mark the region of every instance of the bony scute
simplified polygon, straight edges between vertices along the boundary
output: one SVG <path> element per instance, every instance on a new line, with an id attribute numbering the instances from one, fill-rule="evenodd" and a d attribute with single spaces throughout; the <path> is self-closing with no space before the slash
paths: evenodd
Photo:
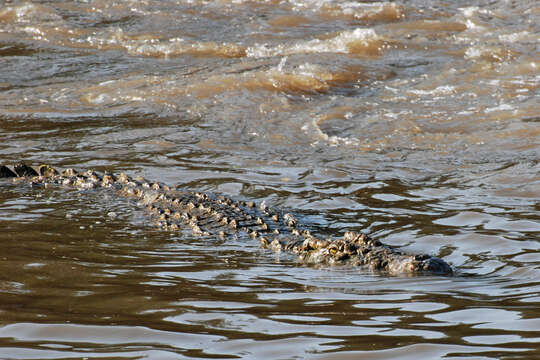
<path id="1" fill-rule="evenodd" d="M 252 201 L 237 201 L 227 197 L 199 192 L 179 191 L 157 182 L 150 182 L 141 177 L 131 177 L 125 174 L 101 173 L 90 169 L 82 173 L 69 168 L 61 172 L 47 164 L 34 168 L 20 162 L 12 166 L 0 165 L 0 178 L 10 178 L 17 183 L 26 182 L 32 185 L 42 185 L 47 187 L 55 185 L 83 190 L 98 189 L 102 191 L 114 191 L 121 197 L 132 198 L 149 213 L 157 226 L 168 231 L 177 231 L 188 228 L 195 236 L 215 236 L 221 238 L 232 236 L 258 239 L 263 248 L 269 248 L 277 252 L 289 252 L 296 255 L 301 263 L 335 265 L 341 264 L 364 267 L 379 272 L 390 274 L 416 274 L 425 273 L 451 275 L 455 272 L 450 265 L 440 258 L 423 254 L 407 254 L 393 247 L 386 245 L 364 233 L 348 231 L 341 237 L 322 239 L 315 236 L 291 214 L 272 209 L 264 202 L 258 206 Z"/>

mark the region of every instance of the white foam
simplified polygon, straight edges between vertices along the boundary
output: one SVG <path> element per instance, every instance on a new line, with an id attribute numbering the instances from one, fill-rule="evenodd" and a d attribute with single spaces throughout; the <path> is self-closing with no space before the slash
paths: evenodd
<path id="1" fill-rule="evenodd" d="M 501 105 L 494 107 L 488 108 L 484 110 L 485 113 L 489 113 L 499 111 L 510 111 L 515 109 L 515 107 L 509 104 L 501 104 Z"/>
<path id="2" fill-rule="evenodd" d="M 365 3 L 354 1 L 319 0 L 291 0 L 290 2 L 293 6 L 293 10 L 299 12 L 311 11 L 314 12 L 326 12 L 332 15 L 339 16 L 349 16 L 357 19 L 372 18 L 391 10 L 399 17 L 404 17 L 402 7 L 392 2 L 381 2 Z"/>
<path id="3" fill-rule="evenodd" d="M 471 47 L 467 49 L 464 56 L 465 59 L 472 59 L 481 57 L 485 52 L 485 49 L 482 47 Z"/>
<path id="4" fill-rule="evenodd" d="M 0 12 L 0 16 L 9 12 L 13 11 L 16 17 L 18 22 L 35 22 L 39 20 L 39 22 L 55 21 L 62 20 L 62 17 L 55 12 L 54 9 L 45 5 L 27 4 L 22 5 L 14 7 L 8 7 L 1 11 Z"/>
<path id="5" fill-rule="evenodd" d="M 469 7 L 459 8 L 459 9 L 466 18 L 470 18 L 472 17 L 478 12 L 479 8 L 480 7 L 475 6 L 471 6 Z"/>
<path id="6" fill-rule="evenodd" d="M 365 28 L 358 28 L 351 31 L 344 31 L 332 38 L 326 39 L 316 39 L 288 44 L 281 44 L 271 47 L 266 44 L 257 44 L 247 49 L 246 53 L 248 57 L 259 58 L 277 56 L 279 55 L 284 56 L 295 54 L 308 53 L 323 53 L 327 52 L 336 53 L 351 53 L 350 45 L 359 41 L 363 43 L 363 45 L 367 47 L 372 43 L 376 41 L 382 40 L 373 29 Z"/>
<path id="7" fill-rule="evenodd" d="M 457 92 L 455 86 L 445 85 L 443 85 L 431 90 L 411 90 L 408 92 L 421 96 L 440 96 L 451 95 Z"/>
<path id="8" fill-rule="evenodd" d="M 523 31 L 515 33 L 499 35 L 498 38 L 501 42 L 507 42 L 512 43 L 520 41 L 529 41 L 540 42 L 540 38 L 534 35 L 527 31 Z"/>

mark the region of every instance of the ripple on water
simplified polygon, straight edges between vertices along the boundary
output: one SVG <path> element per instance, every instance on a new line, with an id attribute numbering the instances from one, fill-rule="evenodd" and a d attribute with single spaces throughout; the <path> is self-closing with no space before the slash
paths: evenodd
<path id="1" fill-rule="evenodd" d="M 538 78 L 538 13 L 535 1 L 455 2 L 381 2 L 286 0 L 277 2 L 229 1 L 58 1 L 7 2 L 0 10 L 0 165 L 25 160 L 29 163 L 124 172 L 188 189 L 220 193 L 292 211 L 313 233 L 336 238 L 348 230 L 368 231 L 384 242 L 413 253 L 430 253 L 454 265 L 456 276 L 388 277 L 362 269 L 336 266 L 315 267 L 299 265 L 294 257 L 261 249 L 257 243 L 243 238 L 218 239 L 195 237 L 187 230 L 172 234 L 154 228 L 142 209 L 110 192 L 31 187 L 0 180 L 0 358 L 126 358 L 177 359 L 209 358 L 412 359 L 424 358 L 533 359 L 538 353 L 540 259 Z"/>

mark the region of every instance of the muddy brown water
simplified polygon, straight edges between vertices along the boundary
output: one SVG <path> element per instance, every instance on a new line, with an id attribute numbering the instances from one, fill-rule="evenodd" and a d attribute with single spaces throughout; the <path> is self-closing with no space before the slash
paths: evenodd
<path id="1" fill-rule="evenodd" d="M 253 1 L 156 1 L 0 1 L 0 159 L 5 165 L 22 159 L 33 164 L 124 172 L 188 189 L 216 192 L 288 209 L 316 233 L 334 238 L 349 230 L 369 232 L 382 241 L 410 252 L 423 252 L 442 257 L 456 268 L 456 276 L 391 277 L 356 268 L 302 266 L 291 256 L 261 249 L 257 243 L 243 238 L 216 239 L 158 230 L 135 203 L 106 191 L 32 187 L 0 181 L 0 359 L 232 359 L 435 359 L 540 359 L 540 148 L 539 63 L 540 4 L 536 1 L 420 1 L 372 2 L 316 0 Z"/>

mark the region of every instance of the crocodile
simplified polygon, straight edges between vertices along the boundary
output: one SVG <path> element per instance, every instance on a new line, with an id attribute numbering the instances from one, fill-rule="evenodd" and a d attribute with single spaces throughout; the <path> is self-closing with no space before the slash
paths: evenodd
<path id="1" fill-rule="evenodd" d="M 427 274 L 452 275 L 454 271 L 450 265 L 440 258 L 424 254 L 409 254 L 381 242 L 362 232 L 346 231 L 342 237 L 334 238 L 321 238 L 314 235 L 290 213 L 272 209 L 264 203 L 256 204 L 252 201 L 234 200 L 223 195 L 199 192 L 184 191 L 158 182 L 151 182 L 141 177 L 131 177 L 123 173 L 117 175 L 107 172 L 100 173 L 93 170 L 79 172 L 71 168 L 60 171 L 48 165 L 42 165 L 35 167 L 20 162 L 12 166 L 0 165 L 0 178 L 11 178 L 15 182 L 25 182 L 35 186 L 47 187 L 55 185 L 81 189 L 109 188 L 122 197 L 133 198 L 139 206 L 144 207 L 157 226 L 167 231 L 178 231 L 189 228 L 194 235 L 223 237 L 243 235 L 258 240 L 263 248 L 268 248 L 278 252 L 289 252 L 296 255 L 300 263 L 311 264 L 336 265 L 341 264 L 362 267 L 375 271 L 393 275 L 404 274 Z"/>

